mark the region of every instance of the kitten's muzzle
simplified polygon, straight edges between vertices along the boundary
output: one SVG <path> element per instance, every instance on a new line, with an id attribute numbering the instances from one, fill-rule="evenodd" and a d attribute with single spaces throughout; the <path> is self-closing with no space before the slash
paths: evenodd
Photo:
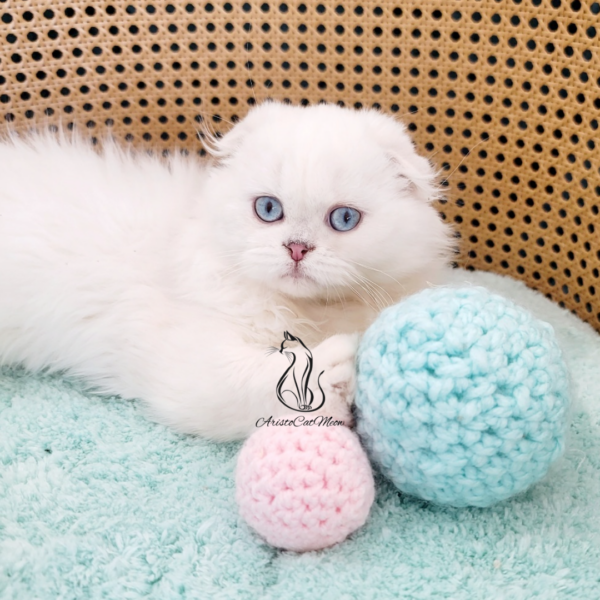
<path id="1" fill-rule="evenodd" d="M 314 246 L 310 246 L 301 242 L 291 242 L 283 245 L 289 250 L 291 258 L 296 262 L 299 262 L 304 259 L 305 255 L 310 251 L 314 250 Z"/>

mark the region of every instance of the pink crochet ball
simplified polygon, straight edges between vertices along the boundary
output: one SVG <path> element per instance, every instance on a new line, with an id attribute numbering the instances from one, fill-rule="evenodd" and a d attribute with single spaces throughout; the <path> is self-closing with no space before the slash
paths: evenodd
<path id="1" fill-rule="evenodd" d="M 321 549 L 342 541 L 366 522 L 374 497 L 374 482 L 370 463 L 356 435 L 345 427 L 291 426 L 287 427 L 265 427 L 256 431 L 245 443 L 238 458 L 236 473 L 236 497 L 241 515 L 245 521 L 273 546 L 298 552 Z"/>

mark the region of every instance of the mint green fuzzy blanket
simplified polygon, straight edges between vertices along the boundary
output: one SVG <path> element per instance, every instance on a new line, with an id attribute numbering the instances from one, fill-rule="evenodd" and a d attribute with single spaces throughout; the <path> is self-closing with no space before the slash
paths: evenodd
<path id="1" fill-rule="evenodd" d="M 199 599 L 319 598 L 326 599 L 374 598 L 478 600 L 600 599 L 600 337 L 587 325 L 517 282 L 494 275 L 458 272 L 454 278 L 483 285 L 516 301 L 554 325 L 574 378 L 575 404 L 567 454 L 544 481 L 521 496 L 488 509 L 454 509 L 437 507 L 400 495 L 391 485 L 378 478 L 378 492 L 368 524 L 344 543 L 328 550 L 301 555 L 277 551 L 262 542 L 238 517 L 234 497 L 233 475 L 239 444 L 217 444 L 179 435 L 146 420 L 137 404 L 87 395 L 78 383 L 57 377 L 32 375 L 16 368 L 0 371 L 0 599 L 9 600 L 180 598 Z"/>

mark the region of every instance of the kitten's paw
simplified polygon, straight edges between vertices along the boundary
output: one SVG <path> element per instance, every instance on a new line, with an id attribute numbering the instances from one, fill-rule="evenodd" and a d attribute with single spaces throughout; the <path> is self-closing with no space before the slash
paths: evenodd
<path id="1" fill-rule="evenodd" d="M 342 420 L 348 426 L 352 426 L 353 420 L 351 408 L 354 402 L 356 373 L 355 360 L 359 339 L 358 334 L 340 334 L 328 338 L 315 348 L 313 355 L 317 375 L 323 371 L 319 382 L 325 395 L 325 402 L 322 408 L 315 414 L 331 416 L 338 420 Z"/>

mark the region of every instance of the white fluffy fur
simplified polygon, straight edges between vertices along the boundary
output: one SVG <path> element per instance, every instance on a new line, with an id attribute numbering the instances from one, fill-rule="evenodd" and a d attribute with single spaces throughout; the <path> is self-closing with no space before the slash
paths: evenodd
<path id="1" fill-rule="evenodd" d="M 325 412 L 348 420 L 353 391 L 354 356 L 358 336 L 382 307 L 439 279 L 451 246 L 449 232 L 430 203 L 436 196 L 432 166 L 417 154 L 402 125 L 376 111 L 352 111 L 327 104 L 302 109 L 269 102 L 258 107 L 213 146 L 214 161 L 206 167 L 194 158 L 163 159 L 123 151 L 108 143 L 101 154 L 86 143 L 63 136 L 37 135 L 0 143 L 0 363 L 20 363 L 31 369 L 67 370 L 103 391 L 145 400 L 153 417 L 181 431 L 223 440 L 243 437 L 252 430 L 257 419 L 286 411 L 276 398 L 275 385 L 289 363 L 281 353 L 266 354 L 268 346 L 279 346 L 285 329 L 301 337 L 313 351 L 316 374 L 325 369 L 322 381 L 327 399 Z M 332 230 L 326 216 L 334 205 L 350 205 L 364 213 L 357 229 L 343 233 Z M 280 198 L 286 218 L 268 225 L 254 215 L 253 200 L 263 194 Z M 289 277 L 294 262 L 284 244 L 294 240 L 307 242 L 315 247 L 300 264 L 303 277 Z"/>

